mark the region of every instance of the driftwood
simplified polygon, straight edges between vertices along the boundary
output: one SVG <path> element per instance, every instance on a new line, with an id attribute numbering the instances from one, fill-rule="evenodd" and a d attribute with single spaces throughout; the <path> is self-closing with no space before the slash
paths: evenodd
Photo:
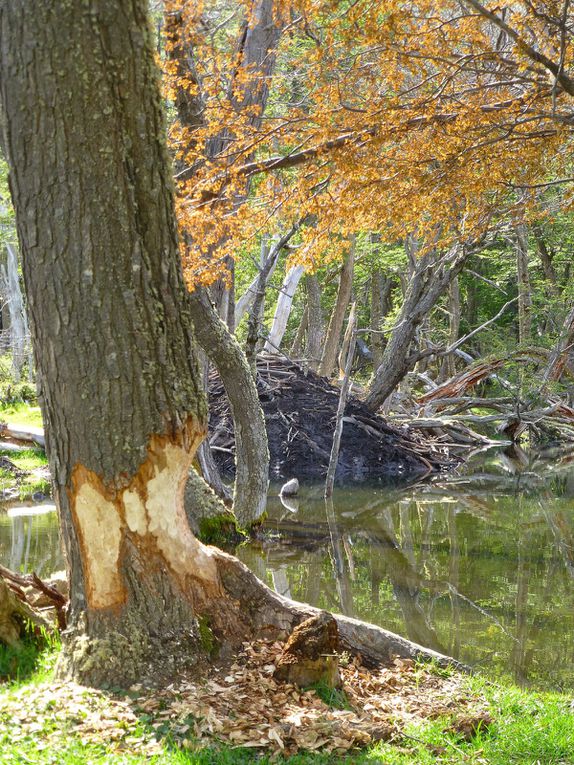
<path id="1" fill-rule="evenodd" d="M 294 477 L 308 481 L 325 479 L 331 451 L 340 391 L 327 380 L 285 358 L 262 354 L 257 360 L 257 384 L 260 401 L 265 415 L 270 451 L 270 477 L 279 480 Z M 336 476 L 347 481 L 360 481 L 384 478 L 404 481 L 452 466 L 453 462 L 445 449 L 407 428 L 394 427 L 372 412 L 356 397 L 350 395 L 344 413 L 344 425 Z M 228 402 L 219 378 L 214 371 L 209 380 L 209 437 L 214 456 L 223 474 L 232 475 L 234 468 L 234 442 L 233 425 Z"/>
<path id="2" fill-rule="evenodd" d="M 30 426 L 25 427 L 23 426 L 11 426 L 0 421 L 0 438 L 9 439 L 19 442 L 25 442 L 32 443 L 45 449 L 45 439 L 43 429 Z"/>
<path id="3" fill-rule="evenodd" d="M 16 626 L 20 630 L 15 642 L 18 642 L 23 624 L 27 621 L 38 627 L 53 629 L 53 625 L 43 614 L 41 609 L 48 608 L 55 609 L 58 627 L 61 631 L 66 628 L 66 609 L 68 601 L 66 595 L 61 592 L 52 584 L 43 581 L 33 572 L 27 575 L 18 574 L 0 565 L 0 640 L 10 645 L 15 645 L 13 639 Z"/>
<path id="4" fill-rule="evenodd" d="M 451 378 L 431 391 L 424 394 L 417 399 L 417 403 L 422 406 L 442 398 L 446 399 L 463 396 L 470 390 L 505 366 L 511 360 L 517 362 L 524 362 L 546 360 L 550 354 L 547 349 L 539 348 L 530 348 L 518 350 L 501 357 L 495 357 L 477 362 L 462 372 Z"/>
<path id="5" fill-rule="evenodd" d="M 440 385 L 436 386 L 417 399 L 418 417 L 403 417 L 402 421 L 431 433 L 444 443 L 446 437 L 454 442 L 485 444 L 490 440 L 472 430 L 469 426 L 480 427 L 495 434 L 501 434 L 515 443 L 527 429 L 532 438 L 544 443 L 574 441 L 574 409 L 567 403 L 544 389 L 548 374 L 543 375 L 543 383 L 537 396 L 523 397 L 515 390 L 515 395 L 490 399 L 478 396 L 467 395 L 470 390 L 505 366 L 509 359 L 519 362 L 544 361 L 547 370 L 555 367 L 556 354 L 540 348 L 519 349 L 506 357 L 496 357 L 478 362 Z M 489 410 L 493 414 L 476 414 L 468 411 L 478 407 Z M 507 382 L 504 387 L 512 387 Z"/>
<path id="6" fill-rule="evenodd" d="M 30 625 L 36 628 L 51 630 L 51 623 L 46 619 L 35 609 L 31 607 L 27 601 L 25 592 L 19 587 L 0 576 L 0 642 L 17 649 L 21 643 L 21 639 Z"/>

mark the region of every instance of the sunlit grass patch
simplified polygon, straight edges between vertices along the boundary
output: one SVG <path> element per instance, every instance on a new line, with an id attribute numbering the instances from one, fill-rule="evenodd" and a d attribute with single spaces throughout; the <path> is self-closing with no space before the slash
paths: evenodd
<path id="1" fill-rule="evenodd" d="M 21 402 L 16 402 L 4 406 L 0 408 L 0 421 L 6 422 L 10 425 L 26 425 L 36 427 L 43 427 L 43 423 L 40 408 L 39 406 Z"/>

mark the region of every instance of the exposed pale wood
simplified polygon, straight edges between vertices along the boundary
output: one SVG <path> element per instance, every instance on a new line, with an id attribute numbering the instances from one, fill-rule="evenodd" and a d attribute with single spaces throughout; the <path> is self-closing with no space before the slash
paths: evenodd
<path id="1" fill-rule="evenodd" d="M 287 325 L 292 306 L 294 295 L 300 280 L 304 272 L 303 266 L 297 265 L 291 267 L 286 275 L 279 293 L 278 299 L 272 324 L 267 340 L 264 346 L 264 351 L 273 354 L 279 351 L 281 344 Z"/>

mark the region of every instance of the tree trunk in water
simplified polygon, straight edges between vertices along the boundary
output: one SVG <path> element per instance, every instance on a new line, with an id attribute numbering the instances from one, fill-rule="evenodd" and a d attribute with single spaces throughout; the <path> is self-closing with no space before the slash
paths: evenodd
<path id="1" fill-rule="evenodd" d="M 519 344 L 527 344 L 531 336 L 532 314 L 532 300 L 528 264 L 528 233 L 525 224 L 520 224 L 515 227 L 516 239 L 516 252 L 518 291 Z"/>
<path id="2" fill-rule="evenodd" d="M 144 0 L 93 0 L 88 4 L 56 0 L 48 4 L 17 0 L 0 4 L 0 102 L 7 120 L 5 137 L 20 241 L 49 457 L 69 569 L 72 608 L 60 670 L 88 683 L 126 685 L 144 677 L 169 676 L 202 657 L 196 615 L 203 615 L 223 648 L 237 646 L 248 637 L 282 637 L 314 610 L 274 595 L 237 560 L 195 540 L 186 519 L 182 496 L 193 456 L 206 428 L 206 411 L 179 257 L 170 170 L 165 144 L 160 94 Z M 429 653 L 373 626 L 338 617 L 343 648 L 359 651 L 368 660 Z"/>
<path id="3" fill-rule="evenodd" d="M 404 301 L 396 321 L 395 328 L 391 334 L 383 354 L 383 359 L 370 384 L 366 402 L 373 410 L 378 409 L 413 367 L 420 356 L 417 352 L 410 353 L 410 347 L 415 337 L 416 329 L 428 314 L 452 281 L 461 271 L 470 252 L 460 246 L 455 246 L 443 256 L 437 259 L 433 253 L 426 254 L 417 261 L 415 271 L 409 283 Z"/>
<path id="4" fill-rule="evenodd" d="M 346 312 L 351 298 L 354 268 L 355 243 L 353 242 L 350 250 L 344 261 L 340 276 L 339 287 L 336 302 L 329 323 L 320 364 L 317 371 L 319 375 L 329 377 L 335 368 L 341 335 L 344 324 Z"/>
<path id="5" fill-rule="evenodd" d="M 269 335 L 264 347 L 264 351 L 271 353 L 277 353 L 280 348 L 290 314 L 295 292 L 304 271 L 303 266 L 293 266 L 289 270 L 281 287 L 271 328 Z"/>
<path id="6" fill-rule="evenodd" d="M 234 511 L 240 524 L 246 527 L 257 521 L 264 512 L 267 498 L 269 459 L 266 426 L 255 383 L 245 356 L 236 338 L 230 334 L 225 324 L 218 316 L 205 289 L 198 286 L 190 295 L 189 299 L 197 340 L 218 371 L 229 399 L 233 419 L 236 444 L 236 471 L 233 503 Z"/>
<path id="7" fill-rule="evenodd" d="M 318 278 L 315 274 L 306 275 L 307 309 L 307 332 L 306 355 L 311 369 L 316 371 L 320 363 L 321 351 L 324 329 L 323 317 L 321 305 L 321 289 Z"/>

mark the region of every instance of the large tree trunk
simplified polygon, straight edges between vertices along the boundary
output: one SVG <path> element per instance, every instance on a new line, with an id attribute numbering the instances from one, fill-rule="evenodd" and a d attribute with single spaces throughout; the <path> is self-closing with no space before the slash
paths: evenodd
<path id="1" fill-rule="evenodd" d="M 212 553 L 193 538 L 185 518 L 182 495 L 191 461 L 206 428 L 206 408 L 200 385 L 188 304 L 179 263 L 170 167 L 166 155 L 157 76 L 143 2 L 123 3 L 101 0 L 88 6 L 60 1 L 52 4 L 19 2 L 1 4 L 1 94 L 7 120 L 6 143 L 11 169 L 11 186 L 16 212 L 49 456 L 71 580 L 71 625 L 109 648 L 108 663 L 95 661 L 99 649 L 76 641 L 68 656 L 77 671 L 97 681 L 101 675 L 139 676 L 155 637 L 171 633 L 177 640 L 195 633 L 191 582 L 201 583 L 201 592 L 216 592 L 219 586 Z"/>
<path id="2" fill-rule="evenodd" d="M 351 298 L 354 268 L 354 257 L 355 243 L 353 242 L 350 250 L 344 261 L 340 276 L 339 287 L 336 302 L 332 313 L 327 331 L 321 359 L 318 369 L 318 374 L 324 376 L 330 376 L 335 368 L 339 348 L 339 344 L 347 310 Z"/>
<path id="3" fill-rule="evenodd" d="M 9 162 L 50 462 L 70 574 L 71 608 L 62 668 L 85 682 L 124 684 L 146 676 L 168 675 L 197 660 L 201 651 L 196 615 L 203 615 L 222 647 L 239 644 L 246 636 L 282 636 L 313 611 L 273 594 L 234 558 L 199 543 L 188 527 L 183 504 L 183 491 L 195 450 L 205 433 L 206 413 L 178 250 L 170 170 L 165 147 L 161 103 L 144 0 L 93 0 L 89 3 L 2 1 L 0 5 L 0 99 L 7 121 L 5 140 Z M 339 617 L 342 642 L 370 659 L 421 653 L 421 649 L 373 627 Z"/>

